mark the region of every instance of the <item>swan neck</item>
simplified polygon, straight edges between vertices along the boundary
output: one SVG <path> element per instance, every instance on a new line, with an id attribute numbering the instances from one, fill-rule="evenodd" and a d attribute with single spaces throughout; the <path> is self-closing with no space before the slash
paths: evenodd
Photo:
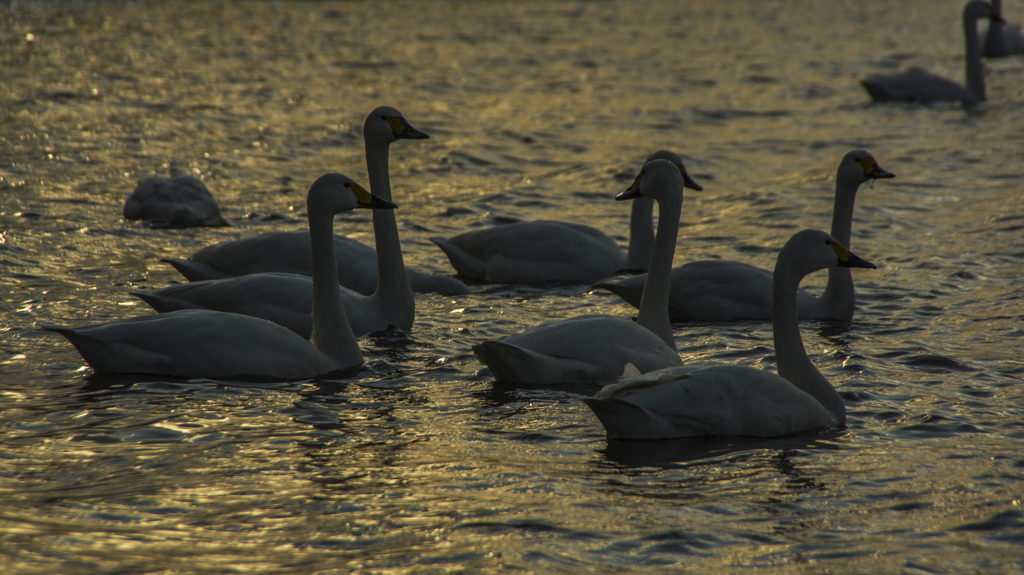
<path id="1" fill-rule="evenodd" d="M 641 197 L 632 200 L 629 242 L 628 246 L 626 268 L 631 270 L 648 269 L 653 251 L 655 236 L 653 221 L 654 199 Z"/>
<path id="2" fill-rule="evenodd" d="M 678 233 L 682 202 L 682 194 L 674 195 L 659 200 L 659 214 L 657 230 L 647 278 L 641 298 L 637 323 L 662 338 L 671 349 L 676 349 L 675 340 L 672 332 L 668 309 L 671 281 L 671 271 Z"/>
<path id="3" fill-rule="evenodd" d="M 310 210 L 309 222 L 312 256 L 313 305 L 312 310 L 313 329 L 311 339 L 314 346 L 334 361 L 338 369 L 349 369 L 363 364 L 362 354 L 351 328 L 345 312 L 339 288 L 338 271 L 334 247 L 333 226 L 333 214 L 317 214 Z"/>
<path id="4" fill-rule="evenodd" d="M 378 209 L 372 211 L 377 262 L 377 286 L 371 298 L 380 301 L 386 301 L 394 308 L 401 308 L 410 314 L 414 314 L 414 297 L 405 267 L 395 213 L 390 209 Z M 392 198 L 389 174 L 389 146 L 366 142 L 365 149 L 369 183 L 371 193 L 390 202 Z"/>
<path id="5" fill-rule="evenodd" d="M 966 56 L 965 60 L 966 72 L 966 86 L 979 102 L 986 99 L 986 89 L 982 65 L 981 48 L 979 43 L 976 19 L 964 14 L 963 22 L 966 46 Z"/>
<path id="6" fill-rule="evenodd" d="M 772 311 L 774 344 L 779 375 L 810 395 L 835 416 L 837 425 L 845 423 L 845 407 L 841 397 L 810 360 L 802 342 L 797 311 L 797 292 L 801 276 L 781 254 L 773 275 Z"/>
<path id="7" fill-rule="evenodd" d="M 834 266 L 828 269 L 828 281 L 824 292 L 820 298 L 821 302 L 832 311 L 829 315 L 837 319 L 852 319 L 855 306 L 855 293 L 852 275 L 850 268 Z M 860 185 L 858 181 L 837 175 L 831 232 L 832 236 L 850 249 L 855 199 Z"/>

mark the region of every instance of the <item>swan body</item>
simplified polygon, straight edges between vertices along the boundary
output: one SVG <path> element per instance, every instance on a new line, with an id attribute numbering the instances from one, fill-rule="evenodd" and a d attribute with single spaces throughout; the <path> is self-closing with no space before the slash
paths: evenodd
<path id="1" fill-rule="evenodd" d="M 752 265 L 733 261 L 709 260 L 686 263 L 672 269 L 669 311 L 670 319 L 703 321 L 768 320 L 772 319 L 772 272 Z M 861 184 L 876 178 L 894 178 L 894 174 L 881 168 L 873 156 L 865 150 L 852 150 L 843 157 L 837 170 L 831 235 L 844 245 L 850 245 L 855 197 Z M 849 267 L 830 267 L 828 285 L 821 297 L 800 289 L 797 296 L 798 316 L 804 319 L 830 319 L 848 321 L 853 317 L 855 302 L 854 284 Z M 646 275 L 638 275 L 616 283 L 601 283 L 594 286 L 611 291 L 633 306 L 639 306 Z"/>
<path id="2" fill-rule="evenodd" d="M 830 235 L 818 230 L 804 230 L 791 238 L 780 253 L 775 267 L 772 299 L 774 308 L 773 331 L 778 369 L 778 374 L 743 366 L 724 364 L 706 364 L 663 369 L 641 375 L 632 369 L 617 383 L 605 387 L 593 397 L 585 400 L 606 429 L 609 439 L 658 439 L 725 436 L 777 437 L 818 429 L 845 425 L 846 413 L 842 398 L 808 358 L 801 340 L 796 305 L 798 284 L 805 275 L 828 266 L 876 267 L 850 253 Z"/>
<path id="3" fill-rule="evenodd" d="M 1000 18 L 991 20 L 986 34 L 981 43 L 981 55 L 987 58 L 993 58 L 1024 53 L 1024 38 L 1021 33 L 1021 24 L 1014 25 L 1006 24 L 1003 17 L 1001 0 L 991 0 L 993 10 Z"/>
<path id="4" fill-rule="evenodd" d="M 638 198 L 631 207 L 630 240 L 628 251 L 624 251 L 614 240 L 596 228 L 578 223 L 546 220 L 513 223 L 463 233 L 447 239 L 431 238 L 446 254 L 459 275 L 481 281 L 512 284 L 536 284 L 554 282 L 589 283 L 623 270 L 647 270 L 654 239 L 652 218 L 653 200 Z M 662 150 L 651 155 L 647 160 L 666 159 L 676 164 L 684 177 L 684 185 L 696 190 L 703 189 L 687 174 L 680 157 L 673 152 Z"/>
<path id="5" fill-rule="evenodd" d="M 303 379 L 358 367 L 363 362 L 360 348 L 348 324 L 339 291 L 331 237 L 334 214 L 358 208 L 395 208 L 393 203 L 375 197 L 346 176 L 331 173 L 322 176 L 311 186 L 307 199 L 313 266 L 312 344 L 291 331 L 272 322 L 239 314 L 206 310 L 185 310 L 134 318 L 75 329 L 63 328 L 45 328 L 65 335 L 97 373 L 136 373 L 180 377 L 254 377 L 281 380 Z"/>
<path id="6" fill-rule="evenodd" d="M 469 294 L 468 288 L 459 280 L 405 269 L 394 213 L 380 214 L 375 211 L 373 217 L 376 249 L 351 239 L 336 236 L 334 241 L 340 278 L 343 286 L 363 294 L 372 295 L 377 291 L 379 277 L 386 277 L 392 307 L 401 307 L 411 328 L 414 312 L 414 292 L 434 292 L 446 295 Z M 265 272 L 288 273 L 309 276 L 311 272 L 309 235 L 301 231 L 274 232 L 227 242 L 203 248 L 187 259 L 165 259 L 190 281 L 217 279 Z M 399 111 L 391 107 L 383 106 L 370 112 L 365 120 L 363 129 L 368 173 L 371 191 L 380 198 L 391 201 L 391 194 L 388 164 L 390 144 L 400 139 L 426 139 L 428 135 L 412 127 Z"/>
<path id="7" fill-rule="evenodd" d="M 176 175 L 169 180 L 154 176 L 141 181 L 127 198 L 123 207 L 123 216 L 128 221 L 145 220 L 156 227 L 178 228 L 229 225 L 221 216 L 219 205 L 204 183 L 195 177 L 187 175 Z"/>
<path id="8" fill-rule="evenodd" d="M 986 99 L 986 92 L 977 27 L 977 20 L 981 18 L 989 18 L 994 22 L 1001 20 L 989 3 L 983 0 L 970 0 L 963 9 L 963 21 L 966 49 L 965 61 L 966 73 L 966 85 L 962 85 L 947 79 L 916 68 L 900 74 L 868 77 L 860 82 L 875 101 L 919 102 L 946 101 L 979 102 Z"/>
<path id="9" fill-rule="evenodd" d="M 543 324 L 527 331 L 501 340 L 484 342 L 473 347 L 476 356 L 490 368 L 497 381 L 521 384 L 542 385 L 612 382 L 630 362 L 644 371 L 681 365 L 667 313 L 668 274 L 674 252 L 682 203 L 683 176 L 678 167 L 669 161 L 657 159 L 646 164 L 632 186 L 615 199 L 626 200 L 641 194 L 658 201 L 660 214 L 654 248 L 650 262 L 652 280 L 646 285 L 637 323 L 611 315 L 588 315 Z"/>

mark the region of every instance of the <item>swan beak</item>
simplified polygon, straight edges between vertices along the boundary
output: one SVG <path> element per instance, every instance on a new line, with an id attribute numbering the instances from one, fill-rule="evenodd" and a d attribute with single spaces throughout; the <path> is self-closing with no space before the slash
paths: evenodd
<path id="1" fill-rule="evenodd" d="M 838 241 L 832 240 L 828 242 L 835 252 L 838 258 L 838 266 L 843 267 L 878 269 L 874 264 L 850 252 Z"/>
<path id="2" fill-rule="evenodd" d="M 642 169 L 636 177 L 634 181 L 626 190 L 615 197 L 615 201 L 621 201 L 630 200 L 641 197 L 640 188 L 640 182 L 643 175 L 643 171 Z"/>
<path id="3" fill-rule="evenodd" d="M 357 208 L 366 209 L 396 209 L 398 206 L 392 202 L 378 197 L 372 194 L 360 185 L 354 182 L 350 182 L 349 188 L 355 195 L 357 199 Z"/>
<path id="4" fill-rule="evenodd" d="M 896 178 L 895 174 L 881 168 L 875 160 L 871 158 L 865 158 L 860 160 L 865 177 L 872 179 L 879 179 Z"/>
<path id="5" fill-rule="evenodd" d="M 683 166 L 680 165 L 679 167 L 684 183 L 684 187 L 692 189 L 698 191 L 703 191 L 703 187 L 690 177 Z"/>
<path id="6" fill-rule="evenodd" d="M 386 119 L 392 128 L 393 134 L 396 139 L 429 139 L 429 135 L 413 127 L 404 117 L 398 116 L 393 116 Z"/>

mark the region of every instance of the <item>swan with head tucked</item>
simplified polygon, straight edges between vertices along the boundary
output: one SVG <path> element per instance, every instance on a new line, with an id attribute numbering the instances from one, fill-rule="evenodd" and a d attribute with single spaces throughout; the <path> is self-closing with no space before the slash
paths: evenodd
<path id="1" fill-rule="evenodd" d="M 388 285 L 382 288 L 394 293 L 393 306 L 398 307 L 411 319 L 414 313 L 413 292 L 435 292 L 447 295 L 467 294 L 470 290 L 458 279 L 404 269 L 396 219 L 394 213 L 380 214 L 374 213 L 374 232 L 376 249 L 349 238 L 334 236 L 341 285 L 363 294 L 371 295 L 377 291 L 378 275 L 388 278 Z M 273 232 L 218 244 L 201 249 L 187 259 L 170 258 L 162 260 L 171 264 L 191 282 L 268 272 L 310 275 L 309 238 L 305 232 L 297 230 L 288 232 Z M 429 135 L 414 128 L 394 107 L 382 106 L 371 111 L 365 119 L 363 129 L 367 168 L 371 191 L 380 198 L 390 201 L 389 144 L 402 139 L 427 139 Z"/>
<path id="2" fill-rule="evenodd" d="M 482 281 L 511 284 L 535 284 L 551 282 L 589 283 L 623 270 L 647 270 L 654 239 L 652 218 L 653 200 L 638 198 L 632 203 L 628 252 L 624 251 L 614 240 L 596 228 L 579 223 L 545 220 L 512 223 L 463 233 L 447 239 L 431 238 L 446 254 L 459 275 Z M 665 159 L 678 166 L 684 180 L 684 186 L 697 190 L 703 190 L 687 173 L 680 156 L 670 151 L 661 150 L 648 157 L 647 162 L 656 159 Z"/>
<path id="3" fill-rule="evenodd" d="M 771 288 L 772 272 L 752 265 L 733 261 L 708 260 L 687 263 L 672 270 L 669 304 L 669 314 L 672 320 L 723 321 L 751 319 L 770 320 L 772 316 Z M 894 178 L 894 174 L 881 168 L 873 156 L 865 150 L 852 150 L 844 156 L 837 170 L 831 235 L 844 245 L 850 245 L 855 199 L 860 184 L 878 178 Z M 855 294 L 852 275 L 848 267 L 831 267 L 825 291 L 819 297 L 801 289 L 798 293 L 799 316 L 804 319 L 831 319 L 849 321 L 854 316 Z M 594 286 L 613 292 L 634 307 L 639 306 L 646 275 L 638 275 L 616 283 L 601 283 Z"/>
<path id="4" fill-rule="evenodd" d="M 617 200 L 631 199 L 640 195 L 657 200 L 659 207 L 659 220 L 650 265 L 650 280 L 645 288 L 637 322 L 610 315 L 586 315 L 547 323 L 501 340 L 483 342 L 473 347 L 476 356 L 490 368 L 497 381 L 535 385 L 609 382 L 619 376 L 626 365 L 631 363 L 643 372 L 681 364 L 667 313 L 668 277 L 674 253 L 682 204 L 684 179 L 678 167 L 670 161 L 658 159 L 646 164 L 628 190 L 617 196 Z"/>
<path id="5" fill-rule="evenodd" d="M 842 398 L 809 359 L 801 340 L 796 305 L 798 284 L 804 276 L 822 268 L 839 266 L 872 268 L 876 267 L 850 253 L 830 235 L 818 230 L 805 230 L 794 235 L 779 253 L 774 273 L 773 300 L 773 332 L 778 374 L 749 367 L 726 364 L 704 364 L 663 369 L 641 375 L 630 368 L 618 383 L 607 386 L 593 397 L 585 400 L 606 429 L 609 439 L 664 439 L 686 437 L 736 436 L 778 437 L 816 429 L 845 425 L 846 413 Z"/>
<path id="6" fill-rule="evenodd" d="M 363 363 L 361 350 L 348 324 L 340 294 L 332 240 L 334 215 L 358 208 L 395 208 L 394 204 L 374 196 L 346 176 L 332 173 L 322 176 L 313 183 L 307 197 L 310 242 L 313 270 L 312 343 L 284 327 L 265 320 L 237 314 L 205 310 L 189 310 L 144 316 L 79 328 L 44 328 L 65 335 L 97 373 L 134 373 L 181 377 L 253 377 L 280 380 L 303 379 L 356 368 Z"/>
<path id="7" fill-rule="evenodd" d="M 891 101 L 910 102 L 952 101 L 975 102 L 986 100 L 986 92 L 977 27 L 977 19 L 988 18 L 994 22 L 1003 20 L 994 10 L 991 4 L 983 0 L 972 0 L 963 7 L 963 21 L 966 49 L 965 59 L 966 75 L 966 86 L 917 68 L 898 74 L 873 76 L 860 81 L 874 101 L 885 102 Z"/>
<path id="8" fill-rule="evenodd" d="M 1024 38 L 1021 34 L 1021 25 L 1017 24 L 1012 25 L 1006 24 L 1003 16 L 1001 0 L 991 0 L 993 10 L 1000 17 L 996 19 L 991 19 L 987 32 L 981 42 L 981 55 L 987 58 L 995 58 L 1024 53 Z"/>
<path id="9" fill-rule="evenodd" d="M 193 227 L 224 226 L 229 224 L 221 217 L 219 205 L 205 184 L 197 178 L 179 172 L 172 164 L 170 180 L 155 176 L 139 181 L 136 187 L 126 199 L 123 209 L 123 217 L 128 221 L 144 220 L 154 227 L 176 228 Z"/>

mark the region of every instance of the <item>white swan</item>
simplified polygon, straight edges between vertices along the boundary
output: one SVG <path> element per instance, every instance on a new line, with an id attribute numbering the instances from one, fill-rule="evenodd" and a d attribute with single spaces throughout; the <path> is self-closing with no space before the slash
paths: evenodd
<path id="1" fill-rule="evenodd" d="M 127 198 L 123 207 L 123 217 L 129 221 L 146 220 L 156 227 L 178 228 L 229 225 L 221 216 L 219 205 L 204 183 L 193 176 L 176 174 L 172 167 L 172 176 L 170 180 L 155 176 L 141 181 Z"/>
<path id="2" fill-rule="evenodd" d="M 463 233 L 447 239 L 436 237 L 430 239 L 443 250 L 460 276 L 493 283 L 526 284 L 557 282 L 589 283 L 623 270 L 647 270 L 654 239 L 652 218 L 653 200 L 637 198 L 631 208 L 629 252 L 623 250 L 614 240 L 596 228 L 578 223 L 544 220 L 512 223 Z M 648 157 L 647 162 L 656 159 L 666 159 L 677 165 L 684 178 L 684 186 L 697 190 L 703 189 L 687 174 L 681 158 L 673 152 L 661 150 Z"/>
<path id="3" fill-rule="evenodd" d="M 966 46 L 965 62 L 966 70 L 966 88 L 960 84 L 917 68 L 895 75 L 875 76 L 864 79 L 861 83 L 875 101 L 884 102 L 890 101 L 913 102 L 951 101 L 976 102 L 986 100 L 986 92 L 977 27 L 977 20 L 981 18 L 989 18 L 994 21 L 1002 21 L 991 5 L 983 0 L 972 0 L 963 7 L 963 23 Z"/>
<path id="4" fill-rule="evenodd" d="M 748 319 L 770 320 L 772 316 L 771 288 L 773 272 L 747 264 L 731 261 L 710 260 L 687 263 L 672 269 L 669 314 L 673 320 L 724 321 Z M 865 150 L 852 150 L 843 157 L 837 170 L 831 235 L 844 245 L 850 245 L 855 197 L 861 184 L 876 178 L 894 178 L 894 174 L 881 168 L 873 156 Z M 806 319 L 832 319 L 849 321 L 854 315 L 855 297 L 853 280 L 849 268 L 829 268 L 829 279 L 823 294 L 818 297 L 802 289 L 798 294 L 799 317 Z M 639 307 L 646 275 L 638 275 L 616 283 L 601 283 L 594 286 L 611 291 L 635 307 Z"/>
<path id="5" fill-rule="evenodd" d="M 363 294 L 371 295 L 377 290 L 378 266 L 382 277 L 388 278 L 387 289 L 403 293 L 392 300 L 394 306 L 401 306 L 409 318 L 414 313 L 413 292 L 435 292 L 447 295 L 469 294 L 468 288 L 458 279 L 404 269 L 396 220 L 394 213 L 380 214 L 374 213 L 374 233 L 377 250 L 354 240 L 339 236 L 334 237 L 341 285 Z M 191 282 L 267 272 L 311 275 L 309 236 L 302 230 L 288 232 L 273 232 L 218 244 L 201 249 L 187 259 L 170 258 L 161 260 L 171 264 Z M 365 119 L 363 129 L 367 167 L 371 191 L 383 199 L 391 200 L 389 172 L 389 145 L 400 139 L 426 139 L 429 135 L 412 127 L 399 111 L 383 105 L 370 112 Z"/>
<path id="6" fill-rule="evenodd" d="M 735 436 L 778 437 L 815 429 L 842 426 L 845 422 L 845 408 L 841 397 L 808 358 L 801 340 L 796 307 L 798 284 L 804 276 L 819 269 L 836 266 L 876 267 L 850 253 L 835 239 L 820 230 L 804 230 L 791 237 L 779 254 L 774 272 L 773 301 L 773 334 L 779 375 L 750 367 L 722 364 L 708 364 L 664 369 L 641 375 L 632 370 L 618 383 L 607 386 L 593 397 L 585 400 L 606 429 L 609 439 L 662 439 L 686 437 Z"/>
<path id="7" fill-rule="evenodd" d="M 668 277 L 674 252 L 683 197 L 682 192 L 684 180 L 678 167 L 669 161 L 658 159 L 645 165 L 631 187 L 615 198 L 620 201 L 641 195 L 655 199 L 659 205 L 659 221 L 650 267 L 651 280 L 645 289 L 637 323 L 611 315 L 587 315 L 548 323 L 502 340 L 483 342 L 473 347 L 476 356 L 489 367 L 497 381 L 535 385 L 608 382 L 620 376 L 626 364 L 631 363 L 643 372 L 681 364 L 675 345 L 667 310 Z"/>
<path id="8" fill-rule="evenodd" d="M 1000 19 L 991 19 L 987 32 L 982 40 L 981 49 L 982 57 L 993 58 L 1024 53 L 1024 38 L 1021 34 L 1021 25 L 1017 24 L 1013 25 L 1006 24 L 1003 16 L 1001 0 L 991 0 L 992 7 Z"/>
<path id="9" fill-rule="evenodd" d="M 338 288 L 337 268 L 331 240 L 334 215 L 357 208 L 395 208 L 393 203 L 373 196 L 346 176 L 331 173 L 317 179 L 308 192 L 307 203 L 313 265 L 313 325 L 312 344 L 288 329 L 265 320 L 237 314 L 205 310 L 189 310 L 138 317 L 75 329 L 50 327 L 44 329 L 60 333 L 68 339 L 97 373 L 135 373 L 181 377 L 252 377 L 286 380 L 309 378 L 340 370 L 350 370 L 362 364 L 362 353 L 348 323 Z"/>

